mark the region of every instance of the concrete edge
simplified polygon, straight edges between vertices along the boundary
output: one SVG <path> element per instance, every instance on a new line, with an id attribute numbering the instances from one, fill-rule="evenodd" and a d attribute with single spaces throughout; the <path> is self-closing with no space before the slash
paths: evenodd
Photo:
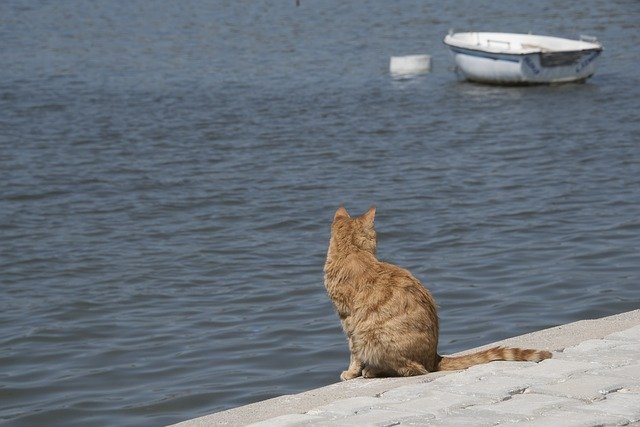
<path id="1" fill-rule="evenodd" d="M 292 413 L 304 413 L 314 408 L 342 399 L 367 396 L 376 396 L 387 391 L 401 386 L 432 381 L 440 376 L 447 375 L 447 372 L 437 372 L 421 376 L 404 378 L 356 379 L 338 383 L 296 394 L 282 396 L 212 414 L 179 423 L 173 426 L 185 427 L 245 425 Z M 542 349 L 554 351 L 558 351 L 590 339 L 601 339 L 610 334 L 628 329 L 640 323 L 640 309 L 598 319 L 583 320 L 507 339 L 456 354 L 462 354 L 497 345 Z"/>

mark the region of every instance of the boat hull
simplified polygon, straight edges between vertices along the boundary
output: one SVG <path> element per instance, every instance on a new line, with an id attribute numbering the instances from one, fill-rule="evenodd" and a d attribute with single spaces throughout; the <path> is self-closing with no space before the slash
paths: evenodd
<path id="1" fill-rule="evenodd" d="M 552 84 L 584 81 L 595 73 L 597 60 L 603 49 L 595 44 L 593 48 L 574 50 L 552 51 L 534 51 L 523 53 L 511 53 L 507 51 L 488 51 L 480 46 L 476 48 L 454 45 L 445 38 L 445 43 L 451 52 L 457 71 L 467 80 L 484 83 L 513 85 L 524 84 Z"/>

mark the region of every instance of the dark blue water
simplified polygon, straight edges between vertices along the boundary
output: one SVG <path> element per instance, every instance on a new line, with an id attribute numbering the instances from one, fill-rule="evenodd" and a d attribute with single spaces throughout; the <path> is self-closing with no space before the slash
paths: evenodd
<path id="1" fill-rule="evenodd" d="M 10 425 L 163 425 L 270 397 L 334 383 L 348 361 L 346 343 L 323 287 L 322 270 L 333 212 L 342 203 L 355 215 L 376 204 L 380 257 L 408 268 L 431 289 L 440 305 L 442 353 L 448 353 L 575 320 L 608 315 L 640 308 L 640 83 L 638 61 L 640 6 L 637 1 L 588 2 L 501 2 L 369 1 L 360 3 L 303 0 L 298 8 L 293 1 L 7 1 L 0 2 L 0 422 Z M 585 84 L 547 87 L 501 88 L 458 82 L 441 39 L 451 29 L 527 32 L 572 37 L 584 33 L 597 36 L 606 48 L 596 75 Z M 409 80 L 393 80 L 388 74 L 389 56 L 424 52 L 433 55 L 433 73 Z"/>

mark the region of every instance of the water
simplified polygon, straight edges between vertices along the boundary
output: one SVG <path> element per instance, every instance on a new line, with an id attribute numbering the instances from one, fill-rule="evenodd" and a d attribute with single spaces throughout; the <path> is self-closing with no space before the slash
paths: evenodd
<path id="1" fill-rule="evenodd" d="M 163 425 L 283 394 L 297 392 L 335 382 L 349 359 L 345 341 L 323 287 L 322 269 L 332 215 L 342 202 L 355 215 L 376 204 L 380 257 L 408 268 L 431 289 L 440 305 L 442 353 L 448 353 L 551 326 L 640 308 L 640 79 L 637 72 L 640 8 L 637 1 L 595 2 L 451 2 L 419 1 L 346 3 L 339 1 L 258 1 L 112 2 L 11 0 L 0 3 L 0 418 L 6 425 Z M 585 84 L 550 87 L 501 88 L 458 82 L 441 40 L 450 28 L 526 32 L 576 37 L 580 32 L 597 36 L 606 46 L 597 74 Z M 387 73 L 390 55 L 431 53 L 434 72 L 411 80 L 392 80 Z"/>

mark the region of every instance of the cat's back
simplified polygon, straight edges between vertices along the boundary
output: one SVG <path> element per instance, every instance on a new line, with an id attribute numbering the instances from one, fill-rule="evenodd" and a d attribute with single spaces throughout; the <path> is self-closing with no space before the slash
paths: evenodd
<path id="1" fill-rule="evenodd" d="M 410 290 L 414 289 L 416 290 L 428 292 L 422 284 L 409 270 L 392 263 L 379 261 L 378 274 L 379 278 L 389 286 L 396 287 L 400 289 Z"/>
<path id="2" fill-rule="evenodd" d="M 376 264 L 372 285 L 368 292 L 362 295 L 366 298 L 388 300 L 391 304 L 395 303 L 395 307 L 399 310 L 405 310 L 408 308 L 412 308 L 416 309 L 421 308 L 431 311 L 435 308 L 435 302 L 430 293 L 414 275 L 408 270 L 394 264 L 386 262 L 378 261 Z"/>

